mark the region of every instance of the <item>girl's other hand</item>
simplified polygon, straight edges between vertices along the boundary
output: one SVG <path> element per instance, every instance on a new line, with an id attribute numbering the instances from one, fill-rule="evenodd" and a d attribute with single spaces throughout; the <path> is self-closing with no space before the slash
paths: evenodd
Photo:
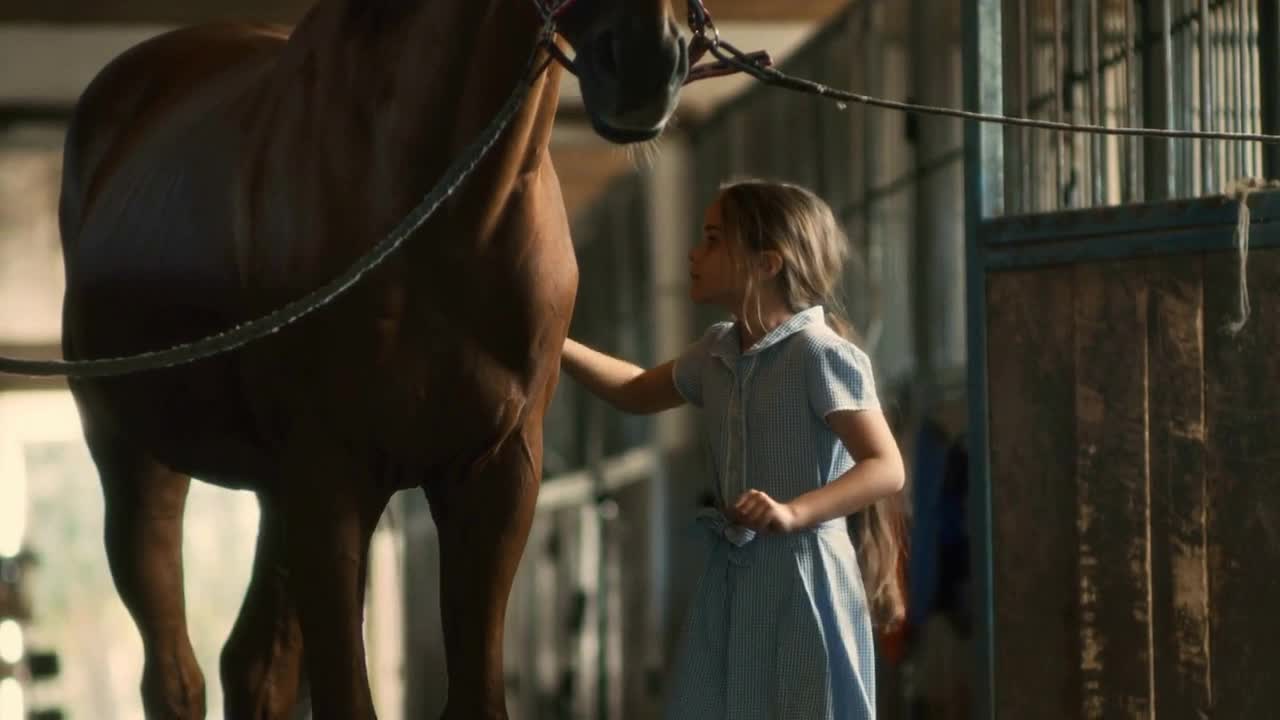
<path id="1" fill-rule="evenodd" d="M 788 533 L 801 529 L 801 523 L 797 512 L 790 504 L 777 502 L 764 492 L 752 489 L 742 494 L 730 508 L 735 523 L 759 532 L 776 533 Z"/>

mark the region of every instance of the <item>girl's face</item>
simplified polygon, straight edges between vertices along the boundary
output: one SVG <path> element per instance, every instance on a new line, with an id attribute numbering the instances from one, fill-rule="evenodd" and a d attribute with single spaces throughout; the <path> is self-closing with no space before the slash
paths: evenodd
<path id="1" fill-rule="evenodd" d="M 717 197 L 705 211 L 702 239 L 689 253 L 690 269 L 690 297 L 695 303 L 720 305 L 733 312 L 737 311 L 742 302 L 745 286 L 740 273 L 736 269 L 735 255 L 730 245 L 732 241 L 725 233 L 720 201 Z"/>

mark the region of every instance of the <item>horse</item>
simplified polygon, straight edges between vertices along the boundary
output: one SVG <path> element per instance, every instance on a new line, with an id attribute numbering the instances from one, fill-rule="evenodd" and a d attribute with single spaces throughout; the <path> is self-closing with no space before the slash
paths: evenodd
<path id="1" fill-rule="evenodd" d="M 361 631 L 368 542 L 392 494 L 420 487 L 438 528 L 442 619 L 449 688 L 443 718 L 507 718 L 502 671 L 503 620 L 511 584 L 529 532 L 541 477 L 543 419 L 558 381 L 560 354 L 574 308 L 578 275 L 565 209 L 548 149 L 562 69 L 554 64 L 537 75 L 516 115 L 465 185 L 391 257 L 344 296 L 279 332 L 236 351 L 193 363 L 118 377 L 69 380 L 105 499 L 105 547 L 114 583 L 144 642 L 141 696 L 148 718 L 204 718 L 205 685 L 187 634 L 180 549 L 183 512 L 191 478 L 256 493 L 261 517 L 250 585 L 219 660 L 228 718 L 285 718 L 306 687 L 315 718 L 374 718 Z M 292 30 L 264 24 L 216 24 L 173 30 L 127 50 L 97 74 L 78 101 L 67 130 L 59 214 L 66 280 L 62 348 L 69 359 L 113 357 L 178 345 L 262 315 L 335 277 L 393 228 L 495 114 L 533 57 L 566 59 L 571 45 L 585 107 L 596 134 L 621 145 L 660 135 L 674 110 L 690 59 L 667 0 L 584 0 L 556 9 L 559 34 L 552 49 L 539 44 L 547 8 L 529 0 L 320 0 Z"/>

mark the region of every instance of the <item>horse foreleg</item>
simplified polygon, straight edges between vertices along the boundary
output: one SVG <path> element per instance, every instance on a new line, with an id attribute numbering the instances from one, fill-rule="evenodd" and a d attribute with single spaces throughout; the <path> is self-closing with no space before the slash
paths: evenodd
<path id="1" fill-rule="evenodd" d="M 133 618 L 142 638 L 145 656 L 141 687 L 144 709 L 148 719 L 203 719 L 205 715 L 205 682 L 191 647 L 186 624 L 181 547 L 183 516 L 190 478 L 171 471 L 117 437 L 95 430 L 93 419 L 85 416 L 86 437 L 103 485 L 105 508 L 105 547 L 113 579 L 120 597 Z"/>
<path id="2" fill-rule="evenodd" d="M 503 720 L 507 719 L 503 673 L 503 629 L 509 593 L 531 526 L 540 478 L 542 437 L 540 420 L 530 420 L 523 428 L 512 434 L 478 473 L 455 482 L 452 478 L 425 488 L 438 528 L 440 547 L 440 589 L 449 683 L 448 697 L 443 717 L 447 720 Z"/>
<path id="3" fill-rule="evenodd" d="M 283 481 L 286 488 L 282 510 L 286 551 L 289 565 L 288 584 L 296 606 L 302 634 L 305 666 L 310 687 L 313 717 L 317 720 L 332 718 L 344 720 L 367 720 L 375 717 L 367 675 L 362 629 L 363 608 L 362 602 L 369 542 L 389 495 L 371 492 L 367 469 L 360 468 L 349 458 L 325 451 L 342 445 L 315 439 L 298 444 L 300 458 L 290 462 Z"/>
<path id="4" fill-rule="evenodd" d="M 238 720 L 279 720 L 292 717 L 299 698 L 302 663 L 302 635 L 295 606 L 288 587 L 288 564 L 285 551 L 283 520 L 277 499 L 261 491 L 258 495 L 260 511 L 259 532 L 252 576 L 239 616 L 222 653 L 220 665 L 226 718 Z"/>

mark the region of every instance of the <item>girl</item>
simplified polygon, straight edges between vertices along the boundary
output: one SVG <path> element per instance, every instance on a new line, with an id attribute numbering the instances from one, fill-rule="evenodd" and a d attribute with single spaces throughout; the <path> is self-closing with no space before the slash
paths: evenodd
<path id="1" fill-rule="evenodd" d="M 653 413 L 689 402 L 701 409 L 713 456 L 715 505 L 699 515 L 713 546 L 686 624 L 665 707 L 667 720 L 848 720 L 875 717 L 875 670 L 871 614 L 874 606 L 880 621 L 897 622 L 902 613 L 897 544 L 880 501 L 900 491 L 905 476 L 899 450 L 879 408 L 868 357 L 828 325 L 820 302 L 830 298 L 846 257 L 847 241 L 826 204 L 809 191 L 790 185 L 754 181 L 725 185 L 705 213 L 703 239 L 690 253 L 691 299 L 725 308 L 735 320 L 716 324 L 676 359 L 648 371 L 567 340 L 563 363 L 569 375 L 614 406 L 630 413 Z M 870 594 L 866 590 L 844 518 L 862 511 L 860 541 Z"/>

